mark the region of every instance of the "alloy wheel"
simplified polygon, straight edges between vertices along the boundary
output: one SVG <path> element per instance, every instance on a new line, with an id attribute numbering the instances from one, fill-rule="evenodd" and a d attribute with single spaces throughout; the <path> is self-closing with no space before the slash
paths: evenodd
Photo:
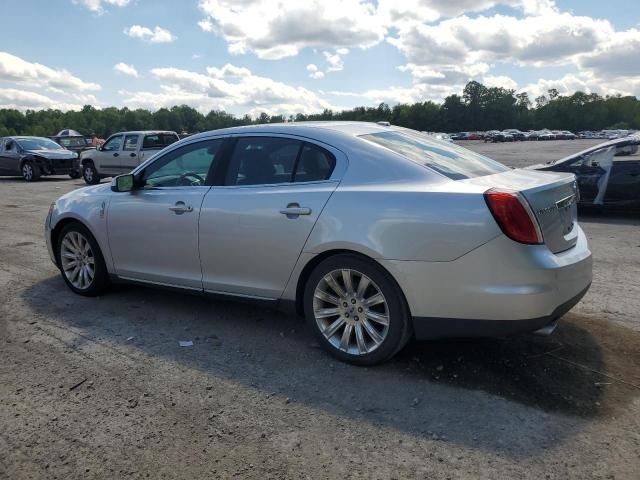
<path id="1" fill-rule="evenodd" d="M 25 180 L 30 181 L 33 179 L 33 168 L 30 163 L 25 163 L 22 168 L 22 170 L 23 176 Z"/>
<path id="2" fill-rule="evenodd" d="M 368 276 L 354 269 L 341 269 L 331 271 L 320 280 L 314 291 L 313 304 L 313 312 L 316 323 L 324 336 L 335 348 L 352 355 L 363 355 L 373 352 L 383 343 L 387 336 L 389 329 L 389 310 L 386 298 L 380 289 Z"/>
<path id="3" fill-rule="evenodd" d="M 95 257 L 88 239 L 83 235 L 76 231 L 69 231 L 65 236 L 61 242 L 60 255 L 61 263 L 64 274 L 70 283 L 76 288 L 80 290 L 84 290 L 90 287 L 95 277 Z"/>

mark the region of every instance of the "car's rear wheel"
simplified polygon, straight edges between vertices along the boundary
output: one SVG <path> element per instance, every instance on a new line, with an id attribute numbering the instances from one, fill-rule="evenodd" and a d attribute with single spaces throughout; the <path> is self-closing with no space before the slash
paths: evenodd
<path id="1" fill-rule="evenodd" d="M 96 296 L 103 292 L 109 284 L 109 278 L 104 259 L 96 240 L 86 227 L 78 223 L 72 223 L 63 228 L 59 236 L 57 251 L 61 273 L 64 280 L 72 291 L 78 294 L 86 296 Z"/>
<path id="2" fill-rule="evenodd" d="M 40 176 L 40 172 L 38 167 L 34 165 L 34 163 L 30 161 L 25 161 L 22 166 L 21 169 L 22 176 L 25 181 L 30 182 L 38 180 Z"/>
<path id="3" fill-rule="evenodd" d="M 94 185 L 100 183 L 100 178 L 98 173 L 93 163 L 92 162 L 88 162 L 83 165 L 82 170 L 82 175 L 86 183 L 90 185 Z"/>
<path id="4" fill-rule="evenodd" d="M 360 365 L 372 365 L 389 359 L 403 347 L 411 335 L 411 330 L 408 312 L 404 298 L 398 286 L 381 267 L 372 262 L 358 256 L 346 254 L 341 254 L 330 257 L 319 264 L 314 270 L 307 281 L 304 298 L 305 313 L 321 345 L 331 354 L 341 360 Z"/>

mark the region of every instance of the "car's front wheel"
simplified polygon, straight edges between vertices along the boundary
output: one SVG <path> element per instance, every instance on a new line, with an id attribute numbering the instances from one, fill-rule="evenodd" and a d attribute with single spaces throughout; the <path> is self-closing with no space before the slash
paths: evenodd
<path id="1" fill-rule="evenodd" d="M 82 175 L 86 183 L 90 185 L 98 184 L 100 182 L 100 178 L 98 173 L 93 163 L 89 162 L 83 165 L 82 170 Z"/>
<path id="2" fill-rule="evenodd" d="M 78 294 L 86 296 L 96 296 L 103 292 L 109 284 L 109 278 L 104 259 L 96 240 L 86 227 L 78 223 L 71 223 L 63 228 L 59 236 L 57 247 L 57 251 L 61 273 L 64 280 L 71 290 Z"/>
<path id="3" fill-rule="evenodd" d="M 304 297 L 305 314 L 319 342 L 327 351 L 340 360 L 359 365 L 373 365 L 389 359 L 403 347 L 411 336 L 411 327 L 407 308 L 403 295 L 395 281 L 379 266 L 373 262 L 355 255 L 341 254 L 330 257 L 319 264 L 314 270 L 307 281 Z"/>
<path id="4" fill-rule="evenodd" d="M 77 179 L 81 177 L 82 175 L 83 174 L 79 171 L 81 170 L 73 170 L 69 175 L 70 178 L 73 179 Z"/>
<path id="5" fill-rule="evenodd" d="M 22 176 L 25 181 L 30 182 L 38 180 L 40 176 L 40 171 L 38 167 L 34 165 L 32 161 L 25 161 L 22 166 L 21 169 Z"/>

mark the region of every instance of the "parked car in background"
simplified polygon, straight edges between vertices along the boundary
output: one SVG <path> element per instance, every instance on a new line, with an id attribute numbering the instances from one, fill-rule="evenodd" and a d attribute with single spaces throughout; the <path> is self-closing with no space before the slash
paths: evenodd
<path id="1" fill-rule="evenodd" d="M 542 131 L 538 131 L 536 136 L 537 140 L 542 141 L 556 140 L 556 135 L 552 131 L 546 130 L 540 130 Z"/>
<path id="2" fill-rule="evenodd" d="M 56 135 L 49 138 L 63 147 L 74 152 L 79 156 L 82 152 L 91 148 L 92 147 L 86 137 L 75 130 L 66 129 L 61 131 Z M 78 169 L 76 178 L 80 177 L 81 173 Z"/>
<path id="3" fill-rule="evenodd" d="M 110 136 L 103 145 L 83 151 L 80 157 L 82 175 L 86 183 L 91 185 L 99 183 L 101 179 L 129 172 L 156 153 L 179 140 L 178 134 L 171 131 L 134 131 L 130 132 L 120 132 Z"/>
<path id="4" fill-rule="evenodd" d="M 0 175 L 11 176 L 21 176 L 28 182 L 37 180 L 43 175 L 68 175 L 72 178 L 78 178 L 79 173 L 78 157 L 76 153 L 66 149 L 48 138 L 27 136 L 11 136 L 0 138 Z"/>
<path id="5" fill-rule="evenodd" d="M 514 136 L 509 133 L 504 132 L 496 130 L 492 130 L 485 133 L 484 139 L 485 143 L 487 142 L 491 142 L 495 143 L 500 142 L 514 142 Z"/>
<path id="6" fill-rule="evenodd" d="M 585 235 L 577 222 L 575 201 L 577 192 L 573 174 L 514 170 L 455 144 L 448 144 L 409 129 L 358 122 L 296 122 L 231 128 L 198 134 L 174 144 L 109 185 L 99 185 L 69 192 L 52 205 L 44 227 L 49 253 L 71 291 L 88 296 L 100 294 L 112 279 L 248 299 L 272 305 L 288 306 L 306 317 L 321 346 L 340 359 L 365 366 L 392 358 L 413 336 L 420 339 L 454 336 L 491 336 L 527 331 L 552 332 L 557 320 L 581 299 L 592 281 L 592 262 Z"/>
<path id="7" fill-rule="evenodd" d="M 450 138 L 455 141 L 456 140 L 467 140 L 468 134 L 468 132 L 457 132 L 459 133 L 454 133 L 450 134 Z"/>
<path id="8" fill-rule="evenodd" d="M 547 164 L 535 165 L 529 168 L 544 171 L 568 172 L 576 175 L 578 185 L 580 193 L 579 201 L 581 206 L 596 206 L 608 208 L 640 209 L 640 157 L 639 153 L 640 137 L 636 135 L 613 140 L 598 145 L 556 161 Z"/>
<path id="9" fill-rule="evenodd" d="M 514 141 L 523 141 L 528 140 L 528 134 L 517 129 L 507 129 L 502 132 L 509 135 L 513 137 Z"/>

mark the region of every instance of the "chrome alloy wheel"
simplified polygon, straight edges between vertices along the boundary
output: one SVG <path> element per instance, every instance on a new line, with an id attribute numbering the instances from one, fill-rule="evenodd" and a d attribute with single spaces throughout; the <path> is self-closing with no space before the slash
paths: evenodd
<path id="1" fill-rule="evenodd" d="M 80 290 L 84 290 L 90 287 L 93 281 L 95 274 L 95 258 L 89 242 L 86 237 L 76 231 L 71 231 L 66 234 L 61 243 L 60 256 L 62 268 L 66 277 L 73 286 Z"/>
<path id="2" fill-rule="evenodd" d="M 29 181 L 33 179 L 33 168 L 31 164 L 27 162 L 23 164 L 22 169 L 22 173 L 25 180 Z"/>
<path id="3" fill-rule="evenodd" d="M 316 323 L 326 339 L 337 349 L 352 355 L 362 355 L 370 353 L 377 349 L 383 342 L 387 336 L 389 328 L 389 311 L 386 299 L 377 285 L 367 275 L 352 269 L 332 270 L 322 278 L 316 287 L 313 300 L 313 312 Z"/>

